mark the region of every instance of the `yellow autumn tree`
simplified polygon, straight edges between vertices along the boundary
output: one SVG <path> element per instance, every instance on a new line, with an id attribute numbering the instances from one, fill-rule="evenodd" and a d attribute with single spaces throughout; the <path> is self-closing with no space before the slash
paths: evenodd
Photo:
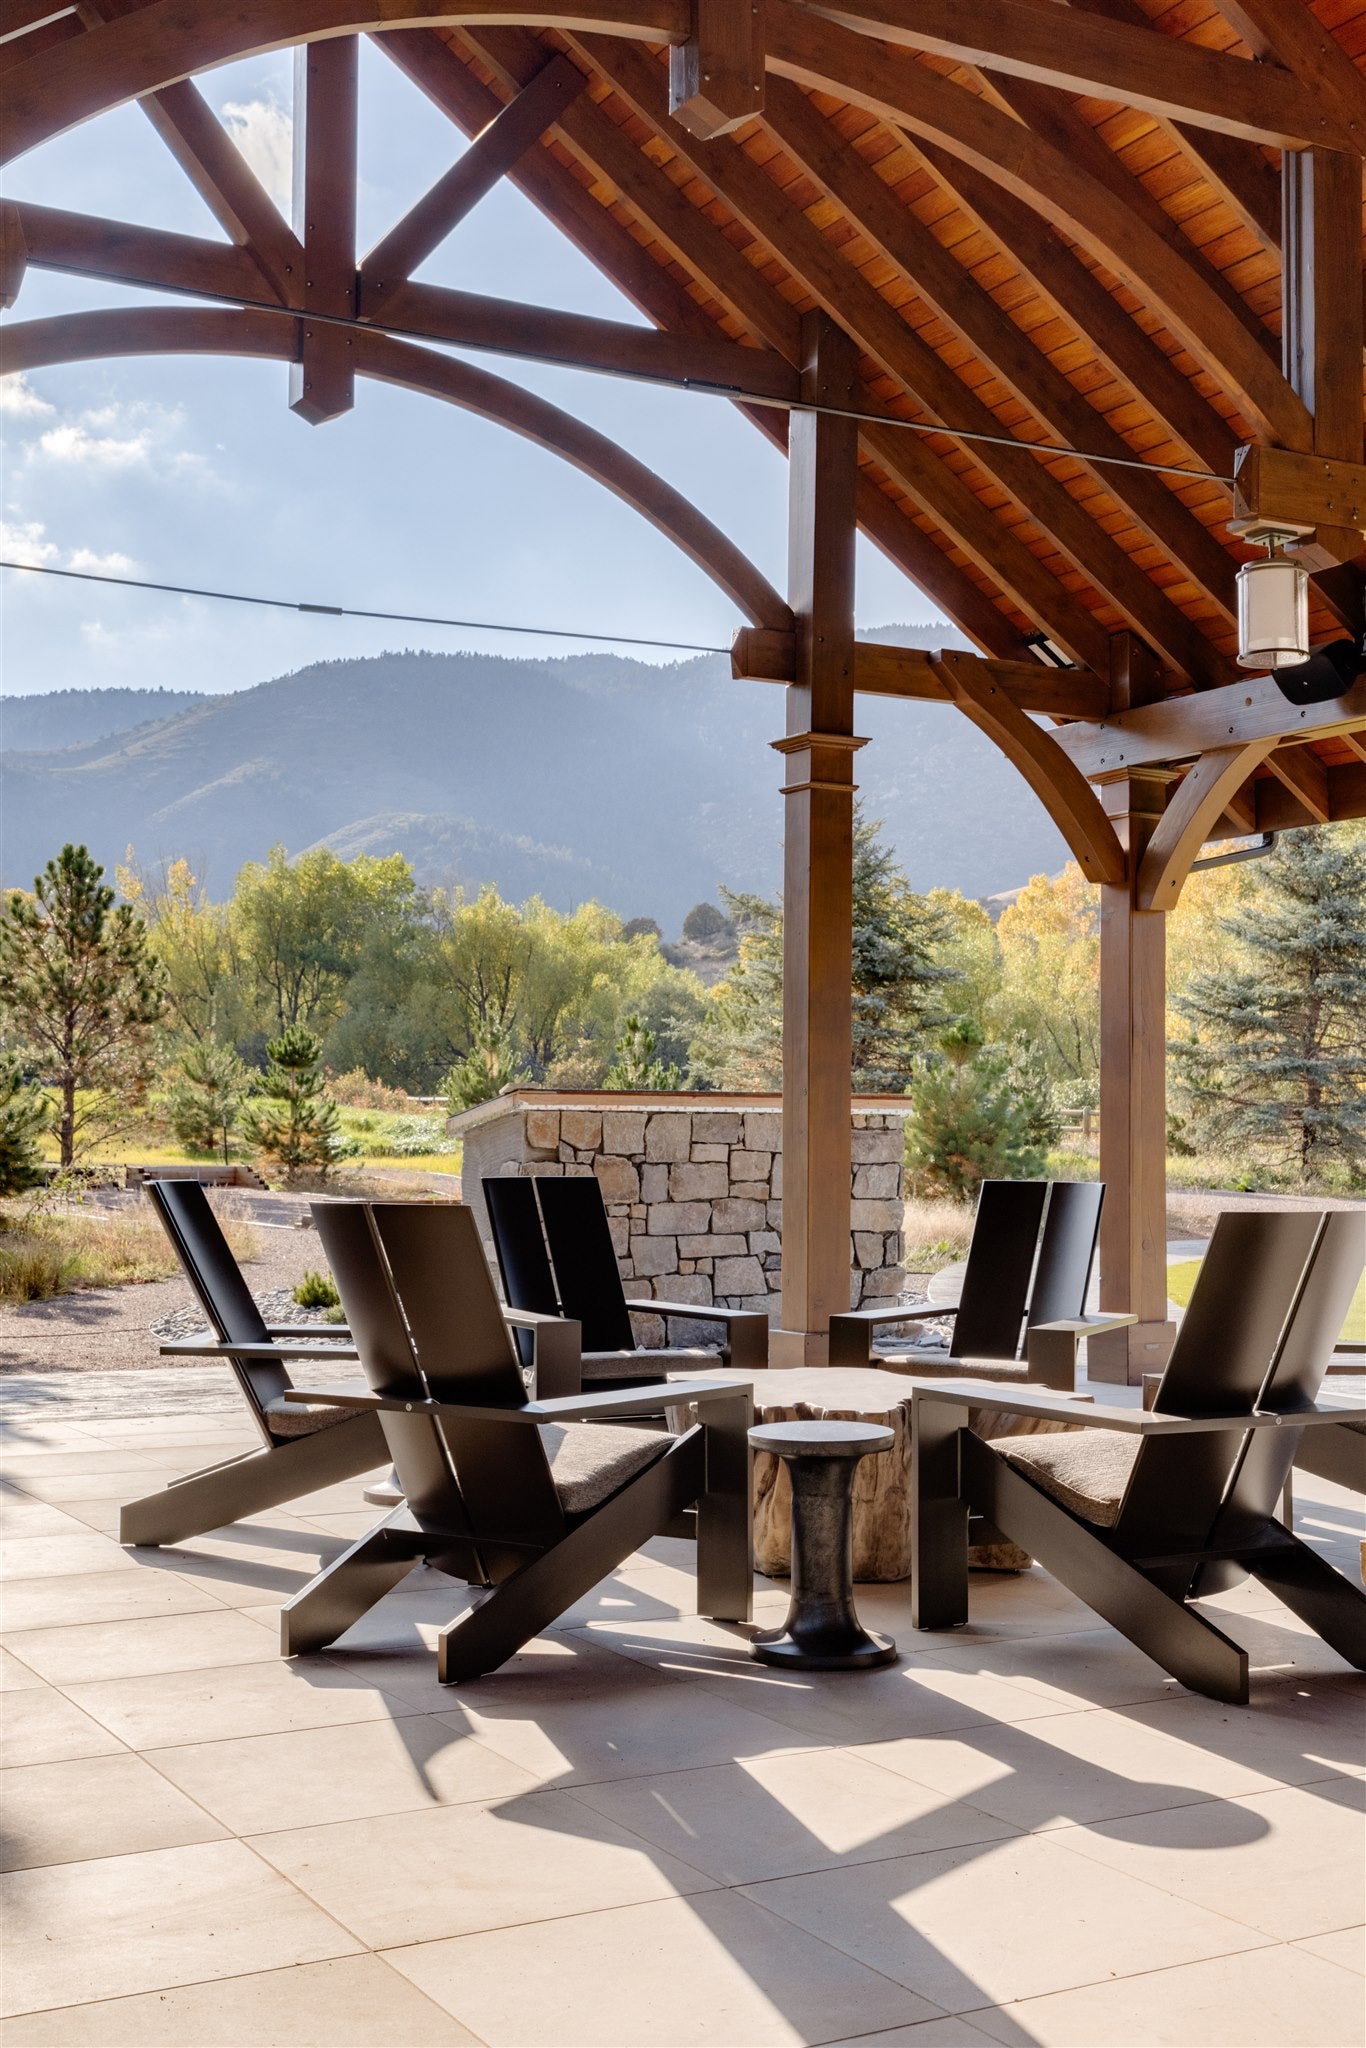
<path id="1" fill-rule="evenodd" d="M 1002 987 L 992 1006 L 994 1036 L 1005 1040 L 1022 1038 L 1041 1055 L 1053 1081 L 1088 1081 L 1099 1069 L 1099 891 L 1084 879 L 1076 863 L 1069 863 L 1058 876 L 1035 875 L 1001 917 L 996 932 L 1002 964 Z"/>

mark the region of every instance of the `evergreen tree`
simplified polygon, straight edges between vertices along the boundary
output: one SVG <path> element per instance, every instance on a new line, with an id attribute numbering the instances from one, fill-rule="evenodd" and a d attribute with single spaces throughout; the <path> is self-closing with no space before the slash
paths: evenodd
<path id="1" fill-rule="evenodd" d="M 852 1084 L 856 1090 L 900 1090 L 906 1085 L 920 1041 L 948 1021 L 944 998 L 957 974 L 934 960 L 935 947 L 948 935 L 944 914 L 909 887 L 881 833 L 881 823 L 855 814 L 853 874 L 853 1035 Z M 782 1086 L 782 910 L 780 901 L 722 891 L 730 920 L 741 935 L 738 964 L 714 990 L 708 1012 L 689 1050 L 693 1070 L 716 1086 L 744 1089 L 772 1089 Z"/>
<path id="2" fill-rule="evenodd" d="M 453 1115 L 497 1096 L 523 1075 L 511 1030 L 491 1020 L 474 1027 L 470 1049 L 446 1074 L 442 1086 L 449 1112 Z"/>
<path id="3" fill-rule="evenodd" d="M 1193 1028 L 1191 1037 L 1172 1044 L 1174 1074 L 1199 1137 L 1213 1142 L 1250 1144 L 1294 1163 L 1307 1180 L 1334 1154 L 1356 1163 L 1366 1151 L 1366 848 L 1343 833 L 1297 830 L 1280 836 L 1274 857 L 1260 871 L 1258 888 L 1218 924 L 1236 946 L 1231 963 L 1193 978 L 1172 1006 Z"/>
<path id="4" fill-rule="evenodd" d="M 39 1140 L 49 1121 L 49 1107 L 36 1089 L 26 1083 L 20 1061 L 13 1055 L 0 1055 L 0 1196 L 22 1193 L 41 1179 Z"/>
<path id="5" fill-rule="evenodd" d="M 248 1071 L 233 1048 L 202 1041 L 190 1045 L 181 1056 L 178 1072 L 166 1096 L 165 1110 L 177 1138 L 188 1150 L 209 1153 L 220 1151 L 225 1165 L 229 1160 L 230 1138 L 248 1087 Z"/>
<path id="6" fill-rule="evenodd" d="M 657 1056 L 655 1034 L 637 1015 L 631 1014 L 625 1019 L 622 1035 L 616 1044 L 613 1064 L 604 1076 L 602 1087 L 611 1090 L 650 1092 L 677 1090 L 683 1077 L 678 1066 L 666 1063 Z"/>
<path id="7" fill-rule="evenodd" d="M 145 922 L 127 904 L 115 908 L 114 892 L 85 847 L 67 844 L 35 880 L 33 897 L 13 891 L 0 927 L 0 1018 L 6 1035 L 28 1053 L 32 1070 L 57 1091 L 60 1162 L 66 1167 L 83 1149 L 133 1122 L 150 1078 L 153 1028 L 163 1013 L 161 972 L 149 951 Z"/>
<path id="8" fill-rule="evenodd" d="M 989 1177 L 1030 1178 L 1042 1174 L 1046 1154 L 1032 1128 L 1032 1105 L 1016 1094 L 1007 1052 L 983 1046 L 980 1029 L 962 1021 L 942 1037 L 937 1054 L 919 1061 L 909 1090 L 913 1107 L 907 1126 L 907 1163 L 916 1186 L 925 1193 L 946 1195 L 964 1203 L 972 1198 L 982 1180 Z"/>
<path id="9" fill-rule="evenodd" d="M 337 1107 L 326 1094 L 320 1059 L 321 1041 L 303 1026 L 293 1025 L 271 1041 L 267 1048 L 268 1066 L 240 1122 L 247 1141 L 291 1183 L 307 1172 L 324 1174 L 340 1155 L 342 1144 Z"/>

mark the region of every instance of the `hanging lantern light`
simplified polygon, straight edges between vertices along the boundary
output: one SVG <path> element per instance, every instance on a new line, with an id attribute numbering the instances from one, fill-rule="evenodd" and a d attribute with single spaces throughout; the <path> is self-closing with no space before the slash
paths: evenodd
<path id="1" fill-rule="evenodd" d="M 1309 656 L 1308 574 L 1302 565 L 1279 551 L 1288 543 L 1303 537 L 1302 531 L 1258 525 L 1245 533 L 1246 540 L 1266 547 L 1266 558 L 1242 564 L 1237 571 L 1238 601 L 1238 662 L 1243 668 L 1272 671 L 1304 662 Z"/>

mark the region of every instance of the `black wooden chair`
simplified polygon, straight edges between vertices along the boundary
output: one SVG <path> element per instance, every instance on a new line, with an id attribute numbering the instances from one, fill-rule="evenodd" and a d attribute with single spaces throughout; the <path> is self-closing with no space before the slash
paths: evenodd
<path id="1" fill-rule="evenodd" d="M 561 1314 L 580 1324 L 583 1384 L 619 1386 L 660 1379 L 669 1371 L 704 1369 L 723 1363 L 738 1371 L 767 1368 L 769 1327 L 766 1313 L 651 1299 L 626 1299 L 601 1188 L 594 1176 L 487 1177 L 482 1184 L 506 1299 L 511 1306 Z M 728 1340 L 719 1353 L 698 1348 L 639 1348 L 630 1319 L 632 1311 L 721 1324 Z"/>
<path id="2" fill-rule="evenodd" d="M 1350 1491 L 1366 1494 L 1366 1421 L 1348 1421 L 1341 1422 L 1337 1427 L 1318 1427 L 1305 1431 L 1295 1455 L 1295 1468 L 1325 1479 Z"/>
<path id="3" fill-rule="evenodd" d="M 1366 1596 L 1275 1518 L 1298 1447 L 1308 1432 L 1342 1427 L 1343 1409 L 1316 1405 L 1327 1362 L 1366 1259 L 1359 1218 L 1349 1212 L 1228 1215 L 1221 1216 L 1150 1411 L 1096 1406 L 1077 1427 L 1075 1405 L 1058 1395 L 990 1388 L 994 1410 L 1073 1425 L 1062 1432 L 985 1440 L 968 1428 L 968 1389 L 952 1381 L 918 1383 L 912 1393 L 913 1620 L 918 1628 L 945 1628 L 968 1620 L 967 1526 L 975 1513 L 1033 1554 L 1058 1579 L 1182 1683 L 1218 1699 L 1247 1702 L 1248 1657 L 1190 1602 L 1254 1574 L 1355 1667 L 1366 1669 Z"/>
<path id="4" fill-rule="evenodd" d="M 221 1358 L 232 1368 L 261 1439 L 261 1448 L 179 1480 L 159 1492 L 124 1505 L 120 1512 L 120 1542 L 135 1545 L 172 1544 L 374 1469 L 385 1462 L 384 1437 L 374 1416 L 343 1407 L 299 1408 L 285 1402 L 292 1383 L 286 1366 L 289 1360 L 355 1358 L 345 1326 L 334 1326 L 338 1342 L 322 1342 L 295 1326 L 265 1323 L 199 1182 L 158 1179 L 144 1186 L 216 1338 L 169 1342 L 159 1347 L 163 1358 Z"/>
<path id="5" fill-rule="evenodd" d="M 349 1318 L 370 1393 L 334 1388 L 292 1393 L 290 1401 L 340 1403 L 379 1421 L 406 1500 L 324 1570 L 282 1609 L 282 1654 L 317 1652 L 330 1644 L 422 1560 L 489 1590 L 480 1604 L 451 1622 L 439 1637 L 439 1678 L 446 1684 L 497 1668 L 640 1546 L 696 1503 L 698 1607 L 715 1618 L 748 1621 L 753 1606 L 748 1442 L 753 1395 L 744 1381 L 682 1382 L 670 1387 L 677 1400 L 695 1403 L 699 1421 L 678 1436 L 622 1424 L 657 1410 L 657 1390 L 592 1391 L 561 1399 L 530 1399 L 469 1208 L 458 1205 L 338 1202 L 315 1205 L 314 1218 Z"/>
<path id="6" fill-rule="evenodd" d="M 1094 1260 L 1105 1189 L 1103 1183 L 986 1180 L 982 1184 L 958 1304 L 890 1305 L 831 1317 L 830 1363 L 837 1366 L 873 1364 L 889 1371 L 1024 1381 L 1066 1389 L 1074 1387 L 1080 1339 L 1134 1320 L 1130 1317 L 1085 1315 L 1085 1302 Z M 871 1339 L 876 1326 L 917 1318 L 954 1320 L 950 1350 L 924 1345 L 889 1354 L 871 1354 Z"/>

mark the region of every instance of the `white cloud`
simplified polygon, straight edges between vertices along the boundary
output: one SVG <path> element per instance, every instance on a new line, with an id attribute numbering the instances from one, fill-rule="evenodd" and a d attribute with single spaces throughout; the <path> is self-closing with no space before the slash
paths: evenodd
<path id="1" fill-rule="evenodd" d="M 117 550 L 101 554 L 86 548 L 77 548 L 70 553 L 66 566 L 74 570 L 93 573 L 129 575 L 140 566 L 133 558 Z"/>
<path id="2" fill-rule="evenodd" d="M 146 429 L 128 437 L 91 435 L 81 423 L 69 423 L 49 429 L 38 438 L 37 451 L 51 460 L 108 469 L 122 469 L 147 462 L 151 435 Z"/>
<path id="3" fill-rule="evenodd" d="M 274 100 L 253 99 L 247 102 L 229 102 L 222 108 L 222 119 L 231 137 L 250 166 L 282 211 L 288 215 L 292 199 L 293 114 Z"/>
<path id="4" fill-rule="evenodd" d="M 0 551 L 5 559 L 36 566 L 55 562 L 61 552 L 56 544 L 44 538 L 46 529 L 41 521 L 27 522 L 0 520 Z"/>
<path id="5" fill-rule="evenodd" d="M 30 388 L 23 374 L 19 372 L 0 378 L 0 412 L 16 417 L 43 417 L 52 415 L 57 409 Z"/>

